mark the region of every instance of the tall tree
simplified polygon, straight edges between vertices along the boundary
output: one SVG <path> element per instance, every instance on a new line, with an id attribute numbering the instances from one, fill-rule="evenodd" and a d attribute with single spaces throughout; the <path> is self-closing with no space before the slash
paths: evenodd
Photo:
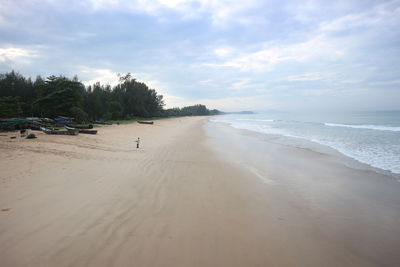
<path id="1" fill-rule="evenodd" d="M 40 98 L 36 102 L 40 107 L 41 112 L 43 115 L 53 117 L 58 115 L 62 115 L 67 116 L 72 115 L 70 111 L 72 107 L 82 107 L 83 101 L 83 96 L 84 88 L 83 84 L 78 81 L 72 80 L 62 76 L 57 77 L 55 76 L 49 76 L 45 82 L 44 86 L 41 86 L 39 94 Z"/>
<path id="2" fill-rule="evenodd" d="M 19 99 L 19 97 L 15 97 L 10 96 L 6 97 L 0 97 L 0 118 L 9 118 L 18 117 L 22 115 L 22 107 L 21 109 L 22 104 Z"/>
<path id="3" fill-rule="evenodd" d="M 119 75 L 119 84 L 112 88 L 110 85 L 103 85 L 98 82 L 85 88 L 76 75 L 72 79 L 62 76 L 49 76 L 45 81 L 41 76 L 37 76 L 33 83 L 30 78 L 27 79 L 17 72 L 11 71 L 10 73 L 0 74 L 0 97 L 3 97 L 2 107 L 2 113 L 4 117 L 23 116 L 31 116 L 31 115 L 52 117 L 57 115 L 74 116 L 80 120 L 117 119 L 137 117 L 170 116 L 187 116 L 217 114 L 217 110 L 210 111 L 203 105 L 197 105 L 179 108 L 164 110 L 164 100 L 162 95 L 157 94 L 156 90 L 149 88 L 145 83 L 139 82 L 129 73 L 125 75 Z"/>

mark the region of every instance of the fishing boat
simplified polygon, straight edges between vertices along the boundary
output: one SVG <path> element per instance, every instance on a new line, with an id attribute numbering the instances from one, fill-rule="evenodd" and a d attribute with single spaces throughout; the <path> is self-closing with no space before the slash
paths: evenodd
<path id="1" fill-rule="evenodd" d="M 88 134 L 97 134 L 97 130 L 85 129 L 79 129 L 79 133 Z"/>
<path id="2" fill-rule="evenodd" d="M 47 130 L 54 130 L 56 129 L 52 128 L 52 125 L 44 124 L 46 123 L 37 122 L 33 121 L 33 123 L 32 121 L 29 128 L 32 130 L 41 131 L 42 131 L 42 128 L 45 128 Z"/>
<path id="3" fill-rule="evenodd" d="M 45 133 L 51 135 L 77 135 L 79 134 L 79 130 L 75 129 L 71 130 L 53 130 L 42 127 L 41 126 L 41 130 Z"/>
<path id="4" fill-rule="evenodd" d="M 63 127 L 70 131 L 78 131 L 79 133 L 88 134 L 97 134 L 97 130 L 85 129 L 79 129 L 66 126 Z"/>
<path id="5" fill-rule="evenodd" d="M 71 127 L 69 128 L 82 129 L 92 129 L 93 127 L 93 125 L 92 124 L 86 125 L 78 125 L 68 124 L 65 126 Z"/>
<path id="6" fill-rule="evenodd" d="M 154 122 L 152 121 L 137 121 L 138 123 L 143 124 L 154 124 Z"/>

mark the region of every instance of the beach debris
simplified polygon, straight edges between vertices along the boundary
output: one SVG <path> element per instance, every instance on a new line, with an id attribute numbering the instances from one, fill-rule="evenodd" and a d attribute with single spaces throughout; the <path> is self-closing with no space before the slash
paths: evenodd
<path id="1" fill-rule="evenodd" d="M 10 208 L 4 208 L 0 210 L 4 212 L 5 211 L 10 211 L 12 209 Z"/>
<path id="2" fill-rule="evenodd" d="M 33 139 L 37 138 L 35 134 L 31 133 L 32 134 L 28 134 L 26 138 L 27 139 Z"/>
<path id="3" fill-rule="evenodd" d="M 10 139 L 16 139 L 16 136 L 11 136 Z"/>
<path id="4" fill-rule="evenodd" d="M 137 143 L 136 148 L 139 148 L 140 140 L 139 136 L 135 142 Z"/>
<path id="5" fill-rule="evenodd" d="M 26 136 L 27 130 L 25 129 L 21 129 L 20 132 L 20 136 L 21 138 Z"/>

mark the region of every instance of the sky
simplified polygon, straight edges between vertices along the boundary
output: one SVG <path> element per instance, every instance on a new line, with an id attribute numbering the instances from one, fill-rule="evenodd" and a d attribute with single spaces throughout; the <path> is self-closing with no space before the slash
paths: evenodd
<path id="1" fill-rule="evenodd" d="M 343 1 L 299 0 L 126 0 L 0 0 L 0 74 L 13 70 L 30 77 L 56 75 L 77 76 L 86 86 L 95 82 L 116 85 L 118 73 L 131 73 L 134 78 L 145 83 L 165 97 L 166 107 L 178 107 L 199 103 L 225 111 L 254 110 L 308 110 L 312 111 L 359 110 L 400 110 L 400 1 L 350 0 Z"/>

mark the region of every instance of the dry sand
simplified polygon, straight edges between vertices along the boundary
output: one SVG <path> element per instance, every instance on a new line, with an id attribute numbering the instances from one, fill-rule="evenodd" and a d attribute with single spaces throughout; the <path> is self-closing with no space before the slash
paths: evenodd
<path id="1" fill-rule="evenodd" d="M 262 140 L 269 157 L 246 154 L 251 148 L 232 145 L 227 139 L 217 145 L 218 135 L 207 137 L 202 124 L 206 123 L 209 133 L 213 127 L 203 118 L 180 118 L 156 121 L 155 125 L 140 125 L 136 124 L 100 127 L 98 135 L 60 136 L 38 135 L 38 139 L 30 140 L 0 136 L 0 266 L 257 266 L 397 266 L 400 261 L 400 242 L 399 183 L 385 176 L 349 168 L 317 153 L 289 147 Z M 142 138 L 141 149 L 136 149 L 134 141 L 138 137 Z M 254 162 L 261 161 L 260 166 L 247 164 L 245 160 Z M 229 150 L 232 156 L 220 156 Z M 250 142 L 259 142 L 253 135 Z"/>

